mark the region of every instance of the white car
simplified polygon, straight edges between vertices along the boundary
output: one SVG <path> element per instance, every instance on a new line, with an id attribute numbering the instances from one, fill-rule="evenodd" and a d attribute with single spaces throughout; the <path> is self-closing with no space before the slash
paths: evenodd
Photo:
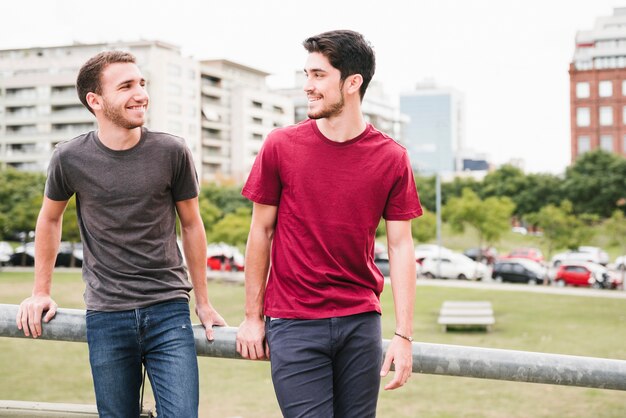
<path id="1" fill-rule="evenodd" d="M 3 266 L 8 264 L 11 256 L 14 252 L 12 247 L 8 242 L 4 241 L 0 241 L 0 266 Z"/>
<path id="2" fill-rule="evenodd" d="M 421 267 L 421 274 L 428 278 L 436 278 L 471 280 L 480 280 L 487 276 L 487 266 L 482 263 L 474 261 L 465 255 L 449 251 L 446 255 L 429 257 L 423 259 Z"/>
<path id="3" fill-rule="evenodd" d="M 434 244 L 420 244 L 415 247 L 415 258 L 418 263 L 420 263 L 426 258 L 442 256 L 454 253 L 453 251 L 445 247 Z"/>
<path id="4" fill-rule="evenodd" d="M 626 255 L 624 255 L 617 257 L 615 260 L 615 268 L 618 270 L 626 270 Z"/>
<path id="5" fill-rule="evenodd" d="M 551 264 L 555 267 L 557 267 L 563 263 L 571 261 L 590 262 L 605 266 L 608 264 L 609 260 L 608 254 L 603 250 L 601 248 L 588 246 L 580 246 L 577 250 L 560 253 L 557 254 L 552 257 Z"/>

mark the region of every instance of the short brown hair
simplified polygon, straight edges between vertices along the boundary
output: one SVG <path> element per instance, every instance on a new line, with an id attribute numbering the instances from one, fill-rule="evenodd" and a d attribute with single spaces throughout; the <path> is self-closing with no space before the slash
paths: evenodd
<path id="1" fill-rule="evenodd" d="M 136 57 L 129 52 L 121 51 L 104 51 L 90 58 L 80 69 L 77 77 L 76 86 L 79 98 L 83 105 L 93 114 L 94 112 L 87 102 L 86 95 L 90 92 L 101 94 L 101 75 L 105 67 L 114 63 L 136 63 Z"/>
<path id="2" fill-rule="evenodd" d="M 342 83 L 349 76 L 355 74 L 360 74 L 363 78 L 363 82 L 359 90 L 361 101 L 375 72 L 375 55 L 372 46 L 360 33 L 349 30 L 334 30 L 307 38 L 302 44 L 309 53 L 320 53 L 326 57 L 332 66 L 340 71 Z"/>

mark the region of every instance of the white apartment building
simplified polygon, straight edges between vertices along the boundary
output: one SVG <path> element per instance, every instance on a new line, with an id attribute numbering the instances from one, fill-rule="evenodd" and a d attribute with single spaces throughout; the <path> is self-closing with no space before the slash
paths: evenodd
<path id="1" fill-rule="evenodd" d="M 226 180 L 241 182 L 245 180 L 264 139 L 273 129 L 294 123 L 294 105 L 289 97 L 269 91 L 266 85 L 266 78 L 269 74 L 260 70 L 227 60 L 222 59 L 201 61 L 202 157 L 204 180 L 217 181 Z"/>
<path id="2" fill-rule="evenodd" d="M 0 51 L 0 169 L 12 166 L 22 170 L 45 171 L 53 149 L 57 143 L 70 139 L 96 127 L 95 117 L 84 108 L 76 95 L 75 82 L 79 68 L 87 59 L 101 51 L 118 49 L 129 51 L 137 57 L 138 64 L 147 81 L 147 89 L 151 99 L 146 125 L 153 130 L 166 131 L 185 138 L 194 155 L 201 176 L 200 151 L 200 121 L 199 64 L 191 58 L 183 57 L 177 47 L 158 41 L 87 44 L 77 44 L 65 46 L 4 50 Z"/>

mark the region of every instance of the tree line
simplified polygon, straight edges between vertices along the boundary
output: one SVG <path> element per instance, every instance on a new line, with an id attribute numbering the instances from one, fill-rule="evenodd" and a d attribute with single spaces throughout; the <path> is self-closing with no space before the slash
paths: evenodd
<path id="1" fill-rule="evenodd" d="M 626 210 L 626 158 L 598 150 L 584 154 L 561 175 L 537 173 L 526 174 L 520 169 L 511 165 L 505 165 L 490 173 L 481 181 L 470 178 L 456 178 L 452 181 L 442 183 L 442 219 L 455 231 L 463 231 L 467 226 L 478 231 L 479 246 L 494 244 L 508 230 L 513 220 L 528 227 L 541 229 L 549 249 L 574 248 L 589 239 L 597 224 L 609 222 L 613 241 L 624 247 L 624 214 Z M 203 184 L 199 196 L 201 213 L 209 242 L 223 242 L 241 247 L 245 245 L 251 216 L 252 204 L 240 195 L 240 185 Z M 0 172 L 0 237 L 4 240 L 16 240 L 21 233 L 33 231 L 42 199 L 45 180 L 44 174 L 30 173 L 7 169 Z M 413 234 L 417 241 L 426 242 L 435 238 L 435 177 L 415 175 L 415 179 L 425 214 L 413 223 Z M 62 240 L 77 242 L 79 238 L 74 199 L 72 199 L 64 217 Z M 382 220 L 376 235 L 381 237 L 386 234 Z"/>

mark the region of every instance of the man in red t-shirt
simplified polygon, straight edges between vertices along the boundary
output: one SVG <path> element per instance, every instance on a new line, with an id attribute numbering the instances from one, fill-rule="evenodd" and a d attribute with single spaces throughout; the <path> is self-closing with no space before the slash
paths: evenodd
<path id="1" fill-rule="evenodd" d="M 255 202 L 246 253 L 246 298 L 245 317 L 237 336 L 237 350 L 244 358 L 261 359 L 271 357 L 272 379 L 279 404 L 285 417 L 375 417 L 380 378 L 395 364 L 395 375 L 384 389 L 396 389 L 406 382 L 412 371 L 412 321 L 415 287 L 415 264 L 410 222 L 422 212 L 406 150 L 392 139 L 366 122 L 361 111 L 361 101 L 375 70 L 375 58 L 371 46 L 359 33 L 343 30 L 327 32 L 307 39 L 303 43 L 309 54 L 305 69 L 309 119 L 294 126 L 275 130 L 268 136 L 255 162 L 241 194 Z M 384 286 L 384 278 L 374 263 L 375 231 L 382 216 L 386 221 L 392 288 L 395 305 L 396 329 L 383 362 L 381 345 L 380 296 Z"/>

